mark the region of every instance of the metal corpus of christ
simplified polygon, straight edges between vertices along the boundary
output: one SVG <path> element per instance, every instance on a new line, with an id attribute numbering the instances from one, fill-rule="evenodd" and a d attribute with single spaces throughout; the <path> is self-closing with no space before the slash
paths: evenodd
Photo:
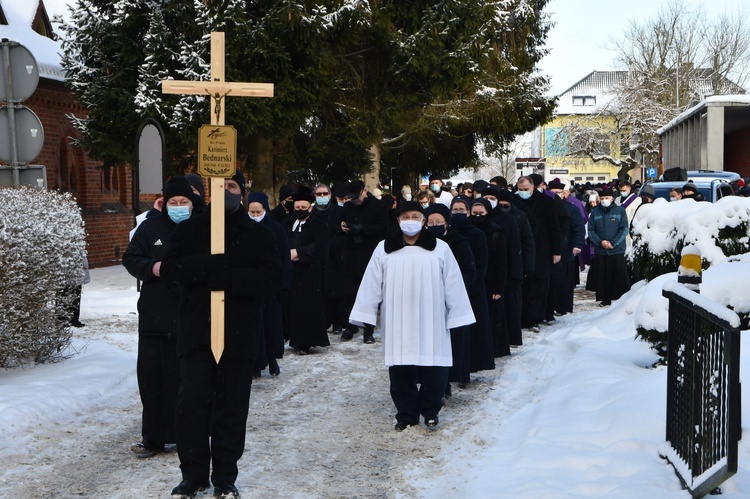
<path id="1" fill-rule="evenodd" d="M 211 254 L 224 254 L 224 234 L 225 230 L 224 209 L 224 179 L 233 176 L 235 168 L 236 134 L 233 127 L 225 125 L 224 107 L 221 100 L 226 97 L 273 97 L 274 84 L 258 83 L 226 82 L 224 61 L 225 57 L 225 38 L 223 32 L 211 32 L 211 58 L 210 81 L 190 81 L 162 80 L 162 92 L 166 94 L 199 95 L 209 94 L 211 98 L 211 126 L 202 126 L 199 135 L 199 148 L 206 141 L 206 158 L 199 158 L 199 172 L 211 179 L 210 189 L 212 206 L 210 223 L 211 227 Z M 211 291 L 211 350 L 218 364 L 224 349 L 224 291 Z"/>

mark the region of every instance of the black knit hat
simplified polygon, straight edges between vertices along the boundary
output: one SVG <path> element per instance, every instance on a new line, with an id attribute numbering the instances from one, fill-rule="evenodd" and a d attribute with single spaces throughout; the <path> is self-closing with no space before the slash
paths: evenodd
<path id="1" fill-rule="evenodd" d="M 240 170 L 236 170 L 236 172 L 231 178 L 231 180 L 233 180 L 237 182 L 240 187 L 242 199 L 246 198 L 245 197 L 246 189 L 246 185 L 245 178 L 243 174 Z"/>
<path id="2" fill-rule="evenodd" d="M 198 190 L 201 198 L 205 197 L 205 186 L 202 177 L 195 173 L 190 173 L 185 175 L 185 179 L 189 182 L 191 186 Z"/>
<path id="3" fill-rule="evenodd" d="M 533 182 L 534 183 L 534 187 L 537 187 L 544 183 L 544 179 L 541 175 L 533 173 L 528 176 Z"/>
<path id="4" fill-rule="evenodd" d="M 425 216 L 429 218 L 430 215 L 436 213 L 440 214 L 447 221 L 445 222 L 450 222 L 451 218 L 451 212 L 449 208 L 445 205 L 441 203 L 434 203 L 424 210 Z"/>
<path id="5" fill-rule="evenodd" d="M 490 203 L 487 199 L 481 198 L 476 198 L 472 203 L 472 207 L 475 205 L 480 204 L 484 207 L 488 214 L 492 213 L 492 208 Z"/>
<path id="6" fill-rule="evenodd" d="M 513 203 L 513 195 L 509 190 L 505 189 L 501 189 L 497 197 L 498 202 L 502 201 L 504 202 Z"/>
<path id="7" fill-rule="evenodd" d="M 490 185 L 490 186 L 486 188 L 481 191 L 481 196 L 483 197 L 487 195 L 488 195 L 492 196 L 499 200 L 499 196 L 500 190 L 496 186 Z"/>
<path id="8" fill-rule="evenodd" d="M 280 202 L 293 195 L 295 191 L 294 190 L 291 185 L 285 184 L 280 187 L 279 192 L 279 200 Z"/>
<path id="9" fill-rule="evenodd" d="M 182 196 L 186 197 L 192 201 L 194 195 L 190 183 L 182 176 L 175 176 L 166 183 L 163 189 L 164 204 L 166 204 L 169 199 L 175 196 Z"/>

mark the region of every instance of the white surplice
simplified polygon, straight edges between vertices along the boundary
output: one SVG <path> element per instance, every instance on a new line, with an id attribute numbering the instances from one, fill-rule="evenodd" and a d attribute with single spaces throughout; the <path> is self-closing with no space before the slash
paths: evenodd
<path id="1" fill-rule="evenodd" d="M 383 345 L 386 365 L 452 366 L 450 329 L 474 323 L 475 319 L 458 264 L 449 247 L 443 240 L 437 240 L 437 245 L 432 252 L 419 246 L 407 246 L 386 254 L 383 240 L 378 244 L 366 268 L 349 321 L 354 325 L 376 324 L 379 304 Z"/>

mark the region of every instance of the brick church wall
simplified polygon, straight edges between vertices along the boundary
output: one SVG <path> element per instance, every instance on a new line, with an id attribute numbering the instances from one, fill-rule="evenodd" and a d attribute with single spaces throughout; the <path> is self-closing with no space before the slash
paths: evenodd
<path id="1" fill-rule="evenodd" d="M 71 146 L 71 137 L 79 136 L 66 115 L 85 116 L 86 110 L 76 102 L 72 95 L 62 82 L 40 79 L 37 91 L 22 104 L 34 111 L 41 120 L 44 130 L 44 142 L 42 150 L 37 159 L 30 163 L 46 166 L 48 189 L 72 192 L 81 208 L 85 225 L 89 263 L 92 267 L 117 264 L 128 244 L 128 235 L 135 223 L 132 202 L 133 175 L 130 166 L 125 164 L 106 170 L 101 163 L 93 160 L 79 148 Z"/>

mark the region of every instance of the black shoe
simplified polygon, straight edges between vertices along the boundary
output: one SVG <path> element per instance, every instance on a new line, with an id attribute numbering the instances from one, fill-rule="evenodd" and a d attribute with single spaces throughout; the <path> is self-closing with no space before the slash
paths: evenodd
<path id="1" fill-rule="evenodd" d="M 154 456 L 164 451 L 163 446 L 160 448 L 151 446 L 143 442 L 138 442 L 131 444 L 130 449 L 138 458 L 149 458 Z"/>
<path id="2" fill-rule="evenodd" d="M 201 484 L 197 484 L 187 480 L 183 480 L 181 483 L 172 490 L 171 495 L 172 497 L 189 498 L 193 498 L 198 492 L 206 490 L 209 486 L 208 482 Z"/>
<path id="3" fill-rule="evenodd" d="M 71 323 L 71 326 L 78 328 L 81 328 L 85 326 L 85 324 L 80 322 L 81 321 L 76 321 Z"/>
<path id="4" fill-rule="evenodd" d="M 351 326 L 349 326 L 342 332 L 341 337 L 342 340 L 345 341 L 351 340 L 356 332 L 358 331 L 358 328 Z"/>
<path id="5" fill-rule="evenodd" d="M 436 427 L 438 424 L 438 417 L 436 416 L 432 416 L 434 417 L 425 418 L 425 425 L 428 427 Z"/>
<path id="6" fill-rule="evenodd" d="M 449 398 L 452 396 L 452 388 L 450 383 L 448 383 L 446 389 L 444 393 L 444 397 Z"/>
<path id="7" fill-rule="evenodd" d="M 280 373 L 280 368 L 278 363 L 277 360 L 272 358 L 273 359 L 269 359 L 269 372 L 271 376 L 278 376 Z"/>
<path id="8" fill-rule="evenodd" d="M 375 341 L 373 335 L 373 330 L 367 328 L 364 330 L 363 339 L 363 343 L 367 344 L 371 344 L 375 343 Z"/>
<path id="9" fill-rule="evenodd" d="M 394 428 L 395 430 L 399 432 L 403 431 L 407 428 L 413 426 L 417 426 L 414 424 L 402 422 L 397 422 Z"/>
<path id="10" fill-rule="evenodd" d="M 235 485 L 230 483 L 216 483 L 214 490 L 214 497 L 225 498 L 240 498 L 239 492 Z"/>
<path id="11" fill-rule="evenodd" d="M 604 307 L 612 305 L 610 300 L 604 300 L 606 301 L 602 301 L 599 305 L 600 307 Z"/>
<path id="12" fill-rule="evenodd" d="M 166 443 L 164 446 L 164 452 L 167 453 L 173 453 L 177 451 L 177 447 L 176 443 Z"/>

